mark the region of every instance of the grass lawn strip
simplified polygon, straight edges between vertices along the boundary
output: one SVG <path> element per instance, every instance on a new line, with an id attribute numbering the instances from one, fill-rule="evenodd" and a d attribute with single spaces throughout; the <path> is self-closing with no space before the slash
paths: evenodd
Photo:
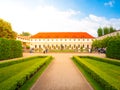
<path id="1" fill-rule="evenodd" d="M 112 78 L 104 72 L 100 70 L 102 69 L 100 68 L 95 67 L 93 64 L 88 63 L 85 59 L 86 58 L 80 58 L 76 56 L 75 57 L 80 64 L 80 66 L 81 64 L 84 69 L 86 68 L 86 69 L 89 73 L 90 75 L 91 73 L 92 78 L 93 78 L 103 86 L 105 87 L 103 88 L 109 88 L 110 89 L 111 87 L 111 90 L 116 88 L 116 89 L 120 90 L 120 82 L 118 81 L 115 80 L 117 79 Z M 108 66 L 103 66 L 106 67 Z"/>
<path id="2" fill-rule="evenodd" d="M 120 72 L 117 72 L 120 70 L 120 66 L 115 65 L 106 63 L 104 62 L 99 62 L 95 60 L 87 58 L 83 58 L 86 59 L 84 60 L 98 68 L 100 68 L 100 70 L 104 72 L 109 76 L 112 78 L 116 79 L 116 81 L 120 81 Z"/>
<path id="3" fill-rule="evenodd" d="M 0 86 L 0 90 L 13 90 L 17 88 L 18 88 L 23 85 L 25 81 L 29 79 L 30 77 L 34 75 L 37 70 L 49 59 L 51 58 L 49 57 L 45 57 L 47 58 L 42 59 L 44 58 L 41 59 L 41 58 L 38 59 L 37 57 L 37 60 L 33 60 L 35 59 L 32 60 L 37 63 L 33 64 L 33 63 L 30 59 L 30 62 L 34 65 L 29 66 L 28 63 L 26 64 L 23 64 L 23 66 L 27 66 L 28 65 L 29 68 L 24 69 L 23 71 L 18 73 L 19 74 L 14 74 L 12 77 L 10 76 L 11 77 L 6 80 L 2 82 L 1 82 Z M 16 66 L 16 65 L 20 65 L 19 64 L 14 64 L 13 67 L 15 65 L 15 67 L 12 68 L 16 68 Z M 9 65 L 8 67 L 8 72 L 12 72 L 10 71 L 9 70 Z M 17 66 L 18 69 L 22 67 Z M 22 64 L 21 62 L 20 64 Z M 2 69 L 4 69 L 3 67 Z"/>
<path id="4" fill-rule="evenodd" d="M 38 57 L 41 58 L 39 57 L 43 58 L 43 55 L 42 57 L 40 56 L 31 56 L 33 57 L 24 58 L 20 59 L 10 60 L 1 61 L 0 64 L 0 68 L 8 66 L 15 64 L 24 62 L 32 60 Z M 44 57 L 45 57 L 45 56 L 44 55 Z"/>
<path id="5" fill-rule="evenodd" d="M 0 68 L 0 83 L 8 79 L 9 78 L 14 77 L 14 75 L 16 75 L 20 73 L 21 72 L 22 72 L 27 69 L 31 66 L 35 64 L 36 64 L 37 61 L 39 61 L 39 58 L 35 58 L 37 59 L 33 59 L 32 60 L 20 63 L 19 63 L 12 65 L 6 67 Z M 34 61 L 36 60 L 36 62 Z M 42 59 L 41 60 L 42 62 Z"/>
<path id="6" fill-rule="evenodd" d="M 105 90 L 92 78 L 91 78 L 90 74 L 84 70 L 81 66 L 76 60 L 72 59 L 75 64 L 79 69 L 85 77 L 90 84 L 94 89 L 95 90 Z"/>
<path id="7" fill-rule="evenodd" d="M 115 59 L 103 58 L 92 56 L 78 56 L 81 58 L 87 58 L 92 59 L 97 61 L 104 62 L 111 64 L 113 64 L 119 66 L 120 66 L 120 60 Z"/>

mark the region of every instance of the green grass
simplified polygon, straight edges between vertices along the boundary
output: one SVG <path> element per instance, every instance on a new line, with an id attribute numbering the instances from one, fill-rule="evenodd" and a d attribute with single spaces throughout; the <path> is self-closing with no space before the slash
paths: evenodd
<path id="1" fill-rule="evenodd" d="M 6 62 L 2 63 L 4 64 L 3 66 L 1 62 L 2 67 L 0 69 L 0 90 L 1 90 L 5 89 L 3 90 L 15 89 L 21 87 L 24 83 L 25 82 L 31 78 L 40 68 L 41 71 L 41 68 L 45 65 L 46 67 L 46 63 L 50 60 L 51 60 L 51 58 L 47 56 L 46 57 L 42 57 L 38 56 L 33 58 L 32 56 L 31 60 L 29 57 L 29 61 L 27 58 L 26 61 L 24 59 L 22 63 L 21 60 L 19 63 L 19 59 L 16 63 L 16 61 L 10 61 L 11 65 L 10 63 L 7 67 L 6 65 L 8 65 L 4 63 Z M 6 63 L 8 63 L 7 61 Z"/>
<path id="2" fill-rule="evenodd" d="M 110 64 L 103 62 L 98 61 L 87 58 L 84 58 L 84 60 L 98 68 L 103 72 L 104 72 L 112 78 L 117 79 L 115 80 L 120 82 L 120 66 L 115 65 L 111 64 Z"/>
<path id="3" fill-rule="evenodd" d="M 86 79 L 94 89 L 95 90 L 104 90 L 92 77 L 78 64 L 80 63 L 78 63 L 73 59 L 72 59 L 75 64 L 85 77 Z"/>
<path id="4" fill-rule="evenodd" d="M 108 89 L 113 90 L 115 89 L 120 90 L 120 74 L 119 69 L 120 71 L 120 66 L 105 62 L 104 63 L 101 57 L 101 61 L 99 60 L 100 61 L 93 59 L 92 59 L 88 57 L 87 59 L 87 57 L 83 58 L 85 57 L 79 58 L 81 57 L 74 56 L 74 60 L 78 63 L 78 66 L 82 67 L 82 69 L 88 73 L 89 73 L 90 77 L 87 78 L 94 78 L 92 79 L 96 80 L 97 83 L 100 84 L 100 85 L 108 90 Z M 96 88 L 95 90 L 97 90 Z"/>
<path id="5" fill-rule="evenodd" d="M 41 75 L 42 73 L 47 67 L 52 60 L 53 59 L 47 61 L 47 62 L 36 74 L 23 85 L 19 90 L 30 90 L 31 87 Z"/>

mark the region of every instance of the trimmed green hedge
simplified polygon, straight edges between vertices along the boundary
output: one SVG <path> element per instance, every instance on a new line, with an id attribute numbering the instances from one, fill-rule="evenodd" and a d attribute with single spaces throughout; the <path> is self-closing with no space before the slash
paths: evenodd
<path id="1" fill-rule="evenodd" d="M 120 59 L 120 37 L 118 38 L 114 38 L 109 41 L 108 46 L 106 52 L 106 56 L 110 58 Z"/>
<path id="2" fill-rule="evenodd" d="M 120 66 L 120 61 L 118 60 L 111 60 L 107 58 L 103 58 L 91 56 L 78 56 L 81 58 L 88 58 L 93 59 L 98 61 L 105 62 L 110 64 L 114 64 L 115 65 Z"/>
<path id="3" fill-rule="evenodd" d="M 36 63 L 27 69 L 26 69 L 21 72 L 17 74 L 12 77 L 11 77 L 8 79 L 4 81 L 0 84 L 0 90 L 17 90 L 28 80 L 36 73 L 37 73 L 37 71 L 41 69 L 42 66 L 46 64 L 47 61 L 52 59 L 52 57 L 50 56 L 46 56 L 48 57 L 44 57 L 46 58 L 42 60 L 37 60 L 37 63 Z"/>
<path id="4" fill-rule="evenodd" d="M 114 78 L 112 78 L 107 75 L 103 72 L 101 72 L 101 70 L 95 67 L 94 66 L 94 65 L 89 64 L 89 63 L 77 56 L 74 56 L 73 59 L 74 60 L 82 67 L 83 67 L 84 70 L 89 73 L 94 80 L 96 80 L 96 82 L 97 82 L 106 90 L 120 90 L 119 85 L 118 87 L 119 84 L 115 86 L 114 87 L 114 82 L 115 82 Z"/>
<path id="5" fill-rule="evenodd" d="M 6 39 L 4 38 L 0 38 L 0 60 L 10 59 L 20 57 L 22 57 L 22 46 L 21 41 L 13 40 Z"/>

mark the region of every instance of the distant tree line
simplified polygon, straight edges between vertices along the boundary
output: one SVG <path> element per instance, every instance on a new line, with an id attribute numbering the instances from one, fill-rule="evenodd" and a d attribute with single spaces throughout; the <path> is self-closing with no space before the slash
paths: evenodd
<path id="1" fill-rule="evenodd" d="M 32 35 L 28 32 L 23 32 L 19 35 L 24 36 L 29 36 Z"/>
<path id="2" fill-rule="evenodd" d="M 111 26 L 112 27 L 102 27 L 104 28 L 99 27 L 97 31 L 98 37 L 108 34 L 112 32 L 115 32 L 117 30 L 115 29 Z"/>

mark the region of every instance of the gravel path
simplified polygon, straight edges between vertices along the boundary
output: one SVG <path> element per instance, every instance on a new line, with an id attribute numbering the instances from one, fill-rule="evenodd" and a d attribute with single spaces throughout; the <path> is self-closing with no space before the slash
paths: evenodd
<path id="1" fill-rule="evenodd" d="M 86 80 L 84 77 L 74 64 L 70 59 L 71 58 L 71 54 L 60 53 L 58 54 L 53 54 L 51 55 L 55 58 L 45 71 L 41 76 L 31 88 L 31 90 L 93 90 L 93 89 L 90 85 Z"/>

